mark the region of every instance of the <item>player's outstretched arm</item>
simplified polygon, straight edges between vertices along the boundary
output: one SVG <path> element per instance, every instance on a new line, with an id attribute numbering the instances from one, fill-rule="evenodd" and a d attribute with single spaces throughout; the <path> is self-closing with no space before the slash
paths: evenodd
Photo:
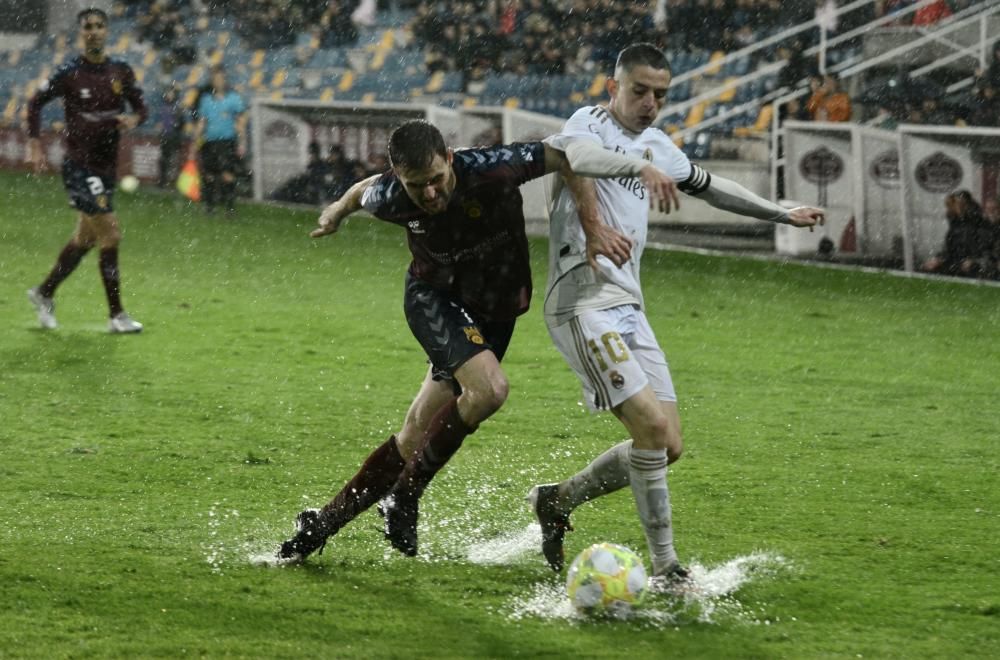
<path id="1" fill-rule="evenodd" d="M 825 222 L 825 211 L 819 208 L 806 206 L 794 207 L 788 211 L 788 224 L 798 227 L 809 227 L 811 232 L 815 225 L 823 225 Z"/>
<path id="2" fill-rule="evenodd" d="M 821 209 L 813 207 L 798 207 L 790 210 L 757 195 L 736 182 L 717 175 L 709 175 L 696 165 L 692 177 L 703 181 L 707 180 L 707 184 L 699 190 L 690 192 L 715 207 L 742 215 L 778 223 L 789 224 L 800 227 L 811 227 L 824 224 L 825 212 Z"/>
<path id="3" fill-rule="evenodd" d="M 377 174 L 360 181 L 351 186 L 343 196 L 326 207 L 321 214 L 318 220 L 318 227 L 310 233 L 310 237 L 317 238 L 336 232 L 345 218 L 362 208 L 362 196 L 369 186 L 382 175 Z"/>
<path id="4" fill-rule="evenodd" d="M 597 200 L 596 187 L 592 179 L 581 177 L 572 172 L 567 164 L 560 172 L 574 200 L 580 222 L 586 237 L 586 251 L 587 261 L 596 271 L 598 267 L 597 256 L 602 254 L 620 268 L 629 260 L 632 246 L 631 239 L 606 224 L 600 214 Z"/>

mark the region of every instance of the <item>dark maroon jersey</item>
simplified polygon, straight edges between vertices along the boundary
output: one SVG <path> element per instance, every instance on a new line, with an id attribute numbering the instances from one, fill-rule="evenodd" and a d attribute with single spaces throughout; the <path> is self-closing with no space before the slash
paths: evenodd
<path id="1" fill-rule="evenodd" d="M 147 111 L 132 68 L 122 60 L 110 58 L 96 65 L 79 55 L 70 62 L 60 67 L 32 98 L 28 107 L 28 134 L 32 137 L 39 136 L 41 108 L 56 97 L 63 98 L 66 127 L 65 131 L 67 151 L 66 158 L 100 174 L 114 177 L 116 168 L 119 133 L 117 116 L 126 112 L 126 99 L 133 112 L 139 115 L 140 123 L 146 119 Z"/>
<path id="2" fill-rule="evenodd" d="M 455 151 L 452 167 L 456 176 L 456 187 L 445 212 L 429 215 L 414 204 L 397 178 L 390 170 L 369 186 L 362 199 L 363 208 L 378 218 L 406 228 L 409 248 L 413 257 L 409 270 L 412 275 L 436 287 L 450 292 L 488 320 L 510 320 L 528 310 L 532 289 L 529 255 L 521 197 L 518 186 L 544 174 L 544 149 L 541 141 Z"/>

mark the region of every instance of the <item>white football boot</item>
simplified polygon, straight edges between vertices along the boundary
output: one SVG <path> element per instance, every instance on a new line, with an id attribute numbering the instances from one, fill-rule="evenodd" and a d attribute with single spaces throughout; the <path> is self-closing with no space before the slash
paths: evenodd
<path id="1" fill-rule="evenodd" d="M 27 291 L 28 300 L 35 306 L 39 323 L 43 329 L 54 329 L 58 327 L 56 319 L 54 315 L 54 300 L 43 296 L 38 292 L 37 288 L 32 288 Z"/>
<path id="2" fill-rule="evenodd" d="M 109 332 L 113 334 L 128 334 L 141 332 L 143 328 L 142 324 L 134 320 L 125 312 L 121 312 L 109 319 Z"/>

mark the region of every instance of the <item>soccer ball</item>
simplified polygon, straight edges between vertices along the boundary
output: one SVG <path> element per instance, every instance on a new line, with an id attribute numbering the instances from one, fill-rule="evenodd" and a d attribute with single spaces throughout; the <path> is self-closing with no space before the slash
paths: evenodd
<path id="1" fill-rule="evenodd" d="M 584 550 L 573 560 L 567 575 L 567 591 L 571 602 L 577 610 L 589 614 L 609 614 L 616 617 L 627 617 L 632 608 L 642 603 L 646 592 L 647 576 L 642 560 L 636 553 L 620 545 L 609 543 L 598 543 Z"/>
<path id="2" fill-rule="evenodd" d="M 120 179 L 118 186 L 120 190 L 126 193 L 132 193 L 136 191 L 140 184 L 138 178 L 133 175 L 126 175 Z"/>

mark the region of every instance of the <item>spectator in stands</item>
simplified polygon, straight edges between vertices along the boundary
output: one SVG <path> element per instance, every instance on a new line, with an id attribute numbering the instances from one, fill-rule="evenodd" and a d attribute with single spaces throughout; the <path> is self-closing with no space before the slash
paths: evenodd
<path id="1" fill-rule="evenodd" d="M 179 159 L 187 118 L 187 112 L 183 105 L 180 93 L 180 87 L 176 82 L 172 82 L 163 90 L 156 109 L 156 127 L 160 135 L 160 146 L 158 186 L 163 189 L 172 185 L 177 176 L 180 164 Z"/>
<path id="2" fill-rule="evenodd" d="M 852 108 L 850 97 L 840 87 L 839 77 L 835 74 L 829 73 L 822 77 L 822 82 L 809 98 L 807 106 L 814 121 L 846 122 L 851 120 Z"/>
<path id="3" fill-rule="evenodd" d="M 779 60 L 786 60 L 786 65 L 779 71 L 777 81 L 778 86 L 786 88 L 790 91 L 796 90 L 804 85 L 804 80 L 817 75 L 817 68 L 815 62 L 806 58 L 803 54 L 803 48 L 802 43 L 796 40 L 791 43 L 779 46 L 777 53 Z"/>
<path id="4" fill-rule="evenodd" d="M 228 217 L 235 216 L 235 204 L 237 175 L 241 168 L 239 162 L 245 154 L 247 145 L 246 124 L 246 106 L 240 95 L 228 87 L 224 70 L 219 67 L 213 69 L 210 88 L 203 93 L 198 102 L 194 137 L 191 148 L 191 158 L 200 155 L 200 166 L 202 177 L 202 196 L 207 212 L 212 214 L 219 205 L 224 206 Z"/>
<path id="5" fill-rule="evenodd" d="M 968 110 L 966 123 L 973 126 L 980 126 L 995 127 L 1000 126 L 1000 97 L 997 93 L 997 88 L 982 80 L 975 88 Z"/>
<path id="6" fill-rule="evenodd" d="M 984 200 L 983 208 L 984 216 L 987 226 L 986 230 L 987 238 L 987 263 L 984 275 L 992 279 L 1000 279 L 1000 197 L 992 196 Z"/>
<path id="7" fill-rule="evenodd" d="M 991 56 L 985 68 L 977 69 L 976 74 L 977 84 L 990 86 L 996 89 L 1000 89 L 1000 39 L 994 43 L 991 53 Z"/>
<path id="8" fill-rule="evenodd" d="M 325 11 L 320 19 L 321 37 L 321 44 L 325 48 L 353 46 L 357 42 L 359 35 L 358 30 L 351 17 L 358 4 L 357 0 L 330 0 Z"/>
<path id="9" fill-rule="evenodd" d="M 908 119 L 909 123 L 937 125 L 953 125 L 957 122 L 955 115 L 941 107 L 937 98 L 932 96 L 928 96 L 923 98 L 919 105 L 911 108 L 910 115 Z"/>
<path id="10" fill-rule="evenodd" d="M 946 0 L 935 0 L 929 4 L 919 8 L 913 13 L 912 25 L 917 26 L 926 27 L 934 24 L 952 15 L 952 10 Z"/>
<path id="11" fill-rule="evenodd" d="M 955 276 L 974 277 L 982 275 L 988 267 L 991 245 L 992 231 L 985 218 L 981 207 L 969 191 L 963 189 L 948 194 L 945 199 L 946 217 L 949 224 L 942 251 L 922 264 L 922 271 Z"/>

